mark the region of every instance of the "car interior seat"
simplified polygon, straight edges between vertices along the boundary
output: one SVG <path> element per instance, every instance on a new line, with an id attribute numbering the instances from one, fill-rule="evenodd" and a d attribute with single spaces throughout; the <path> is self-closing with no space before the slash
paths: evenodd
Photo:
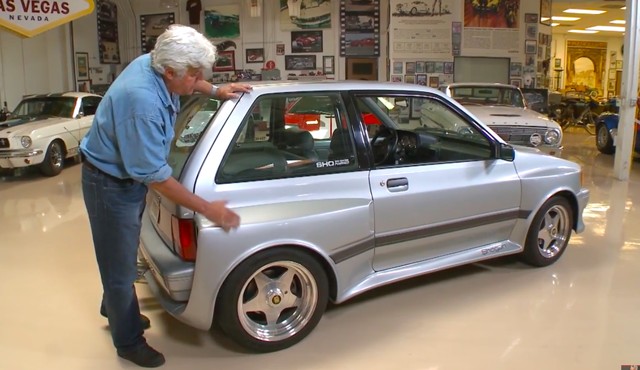
<path id="1" fill-rule="evenodd" d="M 281 149 L 299 156 L 315 161 L 316 161 L 320 158 L 314 148 L 315 144 L 314 139 L 311 133 L 305 130 L 291 129 L 283 130 L 277 133 L 276 138 L 277 146 Z"/>
<path id="2" fill-rule="evenodd" d="M 333 133 L 330 143 L 329 160 L 344 159 L 351 159 L 354 155 L 352 147 L 351 139 L 347 128 L 337 128 Z"/>

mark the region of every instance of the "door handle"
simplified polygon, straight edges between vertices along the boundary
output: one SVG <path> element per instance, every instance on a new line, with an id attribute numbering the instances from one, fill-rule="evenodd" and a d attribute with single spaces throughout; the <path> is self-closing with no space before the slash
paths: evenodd
<path id="1" fill-rule="evenodd" d="M 407 178 L 396 178 L 392 179 L 388 179 L 386 183 L 387 188 L 391 192 L 396 192 L 407 191 L 409 187 L 408 180 Z"/>

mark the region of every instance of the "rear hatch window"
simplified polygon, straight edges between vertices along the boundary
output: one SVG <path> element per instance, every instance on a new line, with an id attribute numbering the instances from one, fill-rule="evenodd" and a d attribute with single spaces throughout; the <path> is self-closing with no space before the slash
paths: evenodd
<path id="1" fill-rule="evenodd" d="M 169 164 L 173 170 L 172 176 L 178 180 L 189 157 L 196 145 L 202 134 L 207 128 L 221 105 L 220 101 L 209 96 L 199 95 L 194 95 L 181 98 L 181 110 L 177 117 L 175 128 L 175 135 L 171 147 L 168 159 Z"/>

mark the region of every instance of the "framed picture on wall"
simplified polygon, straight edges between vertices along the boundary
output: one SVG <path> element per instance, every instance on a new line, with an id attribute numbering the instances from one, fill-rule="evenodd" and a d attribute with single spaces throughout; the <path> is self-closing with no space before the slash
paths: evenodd
<path id="1" fill-rule="evenodd" d="M 89 71 L 88 52 L 75 52 L 75 62 L 76 80 L 80 81 L 89 80 Z"/>
<path id="2" fill-rule="evenodd" d="M 551 17 L 552 15 L 552 6 L 551 4 L 552 0 L 540 0 L 540 23 L 547 25 L 551 25 L 552 21 Z"/>
<path id="3" fill-rule="evenodd" d="M 149 14 L 140 16 L 141 47 L 143 53 L 148 53 L 154 48 L 157 39 L 166 29 L 169 25 L 174 24 L 175 18 L 174 13 L 163 13 L 161 14 Z"/>
<path id="4" fill-rule="evenodd" d="M 537 41 L 535 40 L 526 40 L 525 43 L 525 53 L 528 54 L 536 54 L 537 50 Z"/>
<path id="5" fill-rule="evenodd" d="M 335 61 L 334 56 L 323 56 L 323 72 L 325 75 L 329 74 L 333 74 L 335 73 L 334 69 L 334 65 Z"/>
<path id="6" fill-rule="evenodd" d="M 323 51 L 323 42 L 322 31 L 292 31 L 291 34 L 291 39 L 292 53 L 308 53 L 312 52 L 314 53 Z"/>
<path id="7" fill-rule="evenodd" d="M 285 70 L 316 70 L 316 55 L 285 55 Z"/>
<path id="8" fill-rule="evenodd" d="M 218 57 L 215 63 L 213 68 L 213 72 L 231 71 L 235 71 L 235 51 L 232 50 L 228 51 L 224 51 L 218 52 Z"/>
<path id="9" fill-rule="evenodd" d="M 246 49 L 245 53 L 246 57 L 246 63 L 263 63 L 264 61 L 264 48 L 248 48 L 250 49 Z"/>

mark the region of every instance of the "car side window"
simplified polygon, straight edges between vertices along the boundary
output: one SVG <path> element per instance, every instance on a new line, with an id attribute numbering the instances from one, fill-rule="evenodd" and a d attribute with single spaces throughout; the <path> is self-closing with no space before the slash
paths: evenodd
<path id="1" fill-rule="evenodd" d="M 492 158 L 491 141 L 475 125 L 457 112 L 450 106 L 435 97 L 391 96 L 377 95 L 379 96 L 357 96 L 357 106 L 367 128 L 368 138 L 373 152 L 374 162 L 377 167 L 479 160 L 484 160 Z"/>
<path id="2" fill-rule="evenodd" d="M 85 116 L 92 115 L 94 115 L 101 100 L 101 98 L 99 97 L 86 97 L 82 99 L 82 104 L 80 112 Z"/>
<path id="3" fill-rule="evenodd" d="M 308 176 L 356 170 L 358 166 L 353 137 L 350 128 L 343 102 L 339 94 L 331 93 L 289 93 L 263 96 L 256 101 L 243 120 L 234 138 L 228 148 L 216 177 L 218 183 L 266 180 L 290 177 Z"/>

